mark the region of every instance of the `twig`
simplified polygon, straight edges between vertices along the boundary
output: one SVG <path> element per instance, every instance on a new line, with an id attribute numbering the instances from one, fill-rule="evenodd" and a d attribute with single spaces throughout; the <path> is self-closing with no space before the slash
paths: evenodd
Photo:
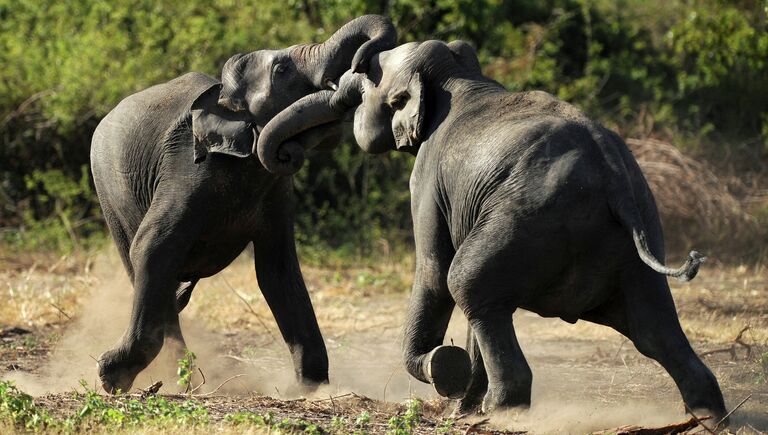
<path id="1" fill-rule="evenodd" d="M 72 318 L 71 316 L 66 313 L 63 309 L 52 302 L 49 302 L 49 306 L 50 305 L 69 320 L 73 319 Z"/>
<path id="2" fill-rule="evenodd" d="M 752 397 L 752 394 L 750 394 L 744 399 L 735 407 L 722 418 L 715 426 L 713 430 L 717 430 L 722 423 L 727 419 L 737 410 Z"/>
<path id="3" fill-rule="evenodd" d="M 222 279 L 227 286 L 247 307 L 251 313 L 255 316 L 257 320 L 264 329 L 270 336 L 272 338 L 272 342 L 276 341 L 275 337 L 264 321 L 252 307 L 249 303 L 234 287 L 230 285 L 227 279 L 222 275 Z"/>
<path id="4" fill-rule="evenodd" d="M 189 393 L 191 395 L 195 393 L 195 391 L 196 391 L 206 383 L 206 379 L 202 370 L 198 367 L 197 368 L 199 372 L 202 377 L 202 382 L 196 387 L 192 389 Z"/>
<path id="5" fill-rule="evenodd" d="M 329 396 L 328 398 L 318 399 L 312 400 L 313 403 L 323 402 L 325 401 L 329 401 L 329 400 L 333 402 L 334 399 L 337 399 L 346 397 L 355 396 L 355 393 L 347 393 L 342 395 L 334 396 Z"/>
<path id="6" fill-rule="evenodd" d="M 231 381 L 237 378 L 239 378 L 245 376 L 245 374 L 238 374 L 227 379 L 223 382 L 216 388 L 213 391 L 206 393 L 195 395 L 195 397 L 206 397 L 214 394 L 215 393 L 226 384 Z"/>
<path id="7" fill-rule="evenodd" d="M 487 423 L 491 420 L 489 418 L 485 418 L 468 426 L 464 434 L 482 433 L 483 431 L 479 428 Z"/>
<path id="8" fill-rule="evenodd" d="M 283 400 L 284 403 L 291 403 L 302 402 L 306 401 L 306 398 L 304 397 L 298 397 L 300 398 L 293 399 Z"/>
<path id="9" fill-rule="evenodd" d="M 690 408 L 687 404 L 683 403 L 686 410 L 698 424 L 708 432 L 713 435 L 717 434 L 711 429 L 705 425 L 703 424 L 702 419 L 699 419 Z"/>
<path id="10" fill-rule="evenodd" d="M 751 328 L 749 324 L 748 326 L 743 327 L 734 339 L 732 344 L 729 347 L 725 348 L 716 349 L 702 353 L 700 356 L 703 357 L 711 355 L 718 353 L 729 353 L 732 360 L 737 360 L 736 344 L 746 348 L 746 354 L 745 358 L 750 358 L 752 351 L 752 346 L 748 344 L 743 341 L 743 334 Z"/>
<path id="11" fill-rule="evenodd" d="M 614 359 L 618 357 L 625 344 L 629 341 L 628 339 L 624 339 L 620 344 L 619 348 L 617 350 L 614 355 Z"/>
<path id="12" fill-rule="evenodd" d="M 701 353 L 700 356 L 702 358 L 707 356 L 719 353 L 729 353 L 731 357 L 732 361 L 736 359 L 735 345 L 731 345 L 730 347 L 711 350 L 706 352 Z"/>
<path id="13" fill-rule="evenodd" d="M 163 385 L 163 381 L 157 381 L 145 389 L 138 388 L 140 394 L 138 394 L 141 398 L 145 398 L 156 395 L 160 389 Z"/>
<path id="14" fill-rule="evenodd" d="M 747 331 L 751 329 L 751 325 L 747 325 L 742 328 L 742 329 L 738 334 L 734 340 L 734 342 L 746 348 L 747 349 L 747 353 L 746 358 L 750 358 L 752 351 L 752 346 L 744 342 L 743 341 L 743 334 Z"/>
<path id="15" fill-rule="evenodd" d="M 382 401 L 385 402 L 386 402 L 386 393 L 388 385 L 396 370 L 397 370 L 397 366 L 395 366 L 395 367 L 390 374 L 385 383 L 383 390 L 383 396 Z"/>

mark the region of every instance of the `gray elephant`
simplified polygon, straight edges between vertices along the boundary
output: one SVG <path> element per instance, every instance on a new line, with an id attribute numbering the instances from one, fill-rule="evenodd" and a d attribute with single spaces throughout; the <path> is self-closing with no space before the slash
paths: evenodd
<path id="1" fill-rule="evenodd" d="M 228 62 L 227 68 L 233 67 L 240 77 L 258 79 L 263 93 L 249 92 L 251 112 L 230 110 L 219 105 L 220 100 L 231 106 L 235 96 L 221 96 L 221 83 L 207 75 L 191 73 L 127 97 L 101 121 L 94 134 L 91 149 L 91 168 L 104 216 L 134 288 L 134 302 L 129 326 L 118 345 L 99 357 L 99 375 L 106 392 L 128 391 L 138 373 L 156 357 L 166 339 L 185 348 L 177 314 L 185 307 L 198 280 L 216 274 L 233 261 L 249 242 L 253 242 L 257 280 L 292 356 L 298 380 L 307 385 L 328 382 L 328 357 L 297 259 L 293 234 L 292 179 L 268 173 L 253 154 L 258 129 L 273 115 L 296 100 L 325 86 L 316 77 L 335 79 L 352 64 L 353 56 L 357 70 L 364 70 L 373 52 L 395 46 L 396 32 L 388 18 L 367 15 L 348 23 L 323 44 L 298 45 L 285 50 L 260 50 Z M 295 146 L 308 147 L 339 140 L 339 129 L 328 128 L 316 135 L 311 132 L 296 139 Z"/>
<path id="2" fill-rule="evenodd" d="M 694 251 L 683 266 L 675 270 L 662 265 L 664 244 L 655 202 L 638 165 L 622 140 L 570 105 L 542 92 L 511 93 L 481 74 L 474 52 L 466 43 L 429 41 L 402 45 L 372 58 L 367 74 L 344 73 L 337 92 L 325 91 L 299 101 L 273 118 L 258 138 L 258 148 L 275 149 L 298 133 L 328 128 L 307 114 L 320 113 L 323 121 L 333 112 L 338 119 L 354 107 L 354 134 L 359 147 L 374 154 L 397 149 L 416 155 L 410 182 L 417 262 L 404 343 L 405 364 L 411 376 L 430 383 L 444 396 L 460 398 L 458 412 L 530 405 L 532 374 L 516 338 L 511 314 L 518 308 L 571 322 L 581 319 L 612 327 L 630 339 L 641 353 L 659 362 L 675 381 L 687 406 L 721 416 L 726 412 L 718 382 L 692 349 L 679 323 L 666 275 L 690 281 L 704 258 Z M 473 333 L 469 351 L 441 344 L 455 303 L 464 311 Z M 268 169 L 273 162 L 262 161 Z"/>

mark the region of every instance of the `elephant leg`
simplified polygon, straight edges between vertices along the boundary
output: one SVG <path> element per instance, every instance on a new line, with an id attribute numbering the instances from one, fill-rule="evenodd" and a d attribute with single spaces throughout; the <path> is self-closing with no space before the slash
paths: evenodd
<path id="1" fill-rule="evenodd" d="M 500 310 L 495 312 L 485 314 L 471 321 L 488 376 L 488 384 L 482 407 L 483 412 L 489 412 L 498 409 L 521 406 L 526 407 L 531 405 L 532 373 L 517 340 L 512 321 L 512 314 L 505 310 Z"/>
<path id="2" fill-rule="evenodd" d="M 474 413 L 480 410 L 483 399 L 488 389 L 488 378 L 483 359 L 477 339 L 469 324 L 466 347 L 470 355 L 471 361 L 471 377 L 468 389 L 464 397 L 458 400 L 458 404 L 453 413 L 455 416 Z"/>
<path id="3" fill-rule="evenodd" d="M 416 269 L 404 334 L 404 358 L 407 371 L 418 380 L 432 384 L 440 395 L 456 399 L 464 396 L 471 377 L 471 364 L 468 353 L 459 347 L 442 345 L 455 303 L 448 289 L 447 275 L 454 252 L 449 232 L 440 212 L 432 200 L 427 201 L 414 207 L 418 214 L 414 213 L 414 229 L 416 241 Z"/>
<path id="4" fill-rule="evenodd" d="M 471 352 L 479 352 L 478 362 L 482 361 L 487 379 L 487 390 L 483 399 L 482 410 L 488 412 L 495 409 L 531 405 L 532 373 L 518 342 L 513 325 L 512 314 L 516 308 L 515 293 L 510 287 L 510 277 L 525 276 L 526 270 L 516 270 L 518 264 L 514 237 L 504 237 L 504 232 L 497 228 L 476 226 L 457 251 L 450 268 L 448 282 L 450 292 L 468 319 L 476 341 Z M 475 370 L 478 381 L 466 398 L 467 406 L 474 405 L 485 386 L 482 371 L 479 367 Z M 492 222 L 506 222 L 500 220 Z"/>
<path id="5" fill-rule="evenodd" d="M 694 352 L 680 325 L 674 303 L 665 277 L 656 273 L 638 261 L 634 268 L 623 272 L 621 282 L 625 304 L 624 309 L 626 313 L 628 336 L 642 354 L 659 362 L 674 380 L 687 407 L 694 411 L 703 411 L 719 418 L 726 414 L 722 393 L 714 375 Z"/>
<path id="6" fill-rule="evenodd" d="M 184 358 L 187 347 L 181 328 L 179 320 L 179 314 L 185 308 L 189 301 L 193 290 L 198 281 L 196 279 L 189 282 L 181 284 L 176 291 L 176 302 L 172 310 L 166 314 L 165 335 L 165 345 L 169 346 L 174 355 L 174 360 L 178 360 Z"/>
<path id="7" fill-rule="evenodd" d="M 137 232 L 130 249 L 130 257 L 134 272 L 134 297 L 130 323 L 121 340 L 117 346 L 101 355 L 99 359 L 99 376 L 106 391 L 112 393 L 119 391 L 128 392 L 136 376 L 156 357 L 163 345 L 168 323 L 179 323 L 171 318 L 176 312 L 176 290 L 180 284 L 176 278 L 176 274 L 194 238 L 189 235 L 196 232 L 196 222 L 179 214 L 177 210 L 187 210 L 187 207 L 169 207 L 158 197 L 154 201 Z M 175 229 L 184 228 L 184 235 Z"/>
<path id="8" fill-rule="evenodd" d="M 293 232 L 293 212 L 285 195 L 268 205 L 274 213 L 269 217 L 268 228 L 259 239 L 253 241 L 254 249 L 255 268 L 259 286 L 276 320 L 278 326 L 291 354 L 297 378 L 304 386 L 312 388 L 318 384 L 328 383 L 328 358 L 326 349 L 302 275 L 297 257 Z M 290 191 L 283 193 L 290 199 Z"/>
<path id="9" fill-rule="evenodd" d="M 130 258 L 130 248 L 132 241 L 132 237 L 122 224 L 113 210 L 105 201 L 101 203 L 102 209 L 102 213 L 112 236 L 123 264 L 129 277 L 131 284 L 133 284 L 134 278 L 134 270 Z"/>
<path id="10" fill-rule="evenodd" d="M 176 292 L 176 310 L 178 314 L 186 307 L 190 300 L 192 292 L 198 281 L 198 278 L 191 281 L 181 285 Z"/>
<path id="11" fill-rule="evenodd" d="M 404 337 L 404 357 L 407 371 L 419 381 L 432 384 L 441 396 L 457 399 L 464 396 L 471 378 L 471 363 L 466 351 L 458 347 L 442 345 L 455 303 L 447 291 L 437 291 L 432 287 L 415 284 L 411 296 Z M 420 274 L 417 270 L 417 281 Z"/>

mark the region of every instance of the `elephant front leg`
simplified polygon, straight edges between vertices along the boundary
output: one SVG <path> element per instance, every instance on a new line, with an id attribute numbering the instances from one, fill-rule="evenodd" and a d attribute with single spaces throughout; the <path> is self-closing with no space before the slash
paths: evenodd
<path id="1" fill-rule="evenodd" d="M 130 249 L 130 259 L 134 272 L 134 298 L 129 325 L 117 346 L 101 355 L 98 361 L 98 369 L 103 388 L 109 393 L 128 392 L 138 374 L 148 366 L 161 350 L 166 334 L 174 335 L 173 326 L 179 327 L 176 309 L 176 290 L 180 285 L 175 276 L 179 267 L 180 259 L 184 258 L 189 246 L 189 237 L 181 237 L 173 230 L 184 225 L 189 229 L 194 228 L 194 223 L 175 220 L 173 214 L 154 212 L 151 208 L 138 230 Z"/>
<path id="2" fill-rule="evenodd" d="M 270 236 L 254 241 L 255 265 L 259 286 L 276 320 L 278 326 L 291 354 L 298 382 L 313 389 L 317 384 L 328 383 L 328 357 L 323 338 L 318 325 L 311 301 L 302 276 L 296 253 L 293 235 L 292 220 L 275 221 L 281 225 L 281 230 L 273 232 Z"/>
<path id="3" fill-rule="evenodd" d="M 464 396 L 470 381 L 471 371 L 471 363 L 467 352 L 459 347 L 442 345 L 447 327 L 455 304 L 446 291 L 440 296 L 433 289 L 415 285 L 412 292 L 404 339 L 404 356 L 407 371 L 418 380 L 432 384 L 440 396 L 457 399 Z"/>
<path id="4" fill-rule="evenodd" d="M 467 352 L 459 347 L 442 345 L 455 303 L 448 290 L 447 275 L 454 252 L 450 237 L 444 221 L 432 200 L 413 208 L 418 211 L 414 215 L 416 243 L 416 270 L 405 329 L 404 346 L 404 357 L 407 371 L 420 381 L 432 384 L 440 395 L 451 398 L 463 397 L 470 381 L 471 365 Z"/>

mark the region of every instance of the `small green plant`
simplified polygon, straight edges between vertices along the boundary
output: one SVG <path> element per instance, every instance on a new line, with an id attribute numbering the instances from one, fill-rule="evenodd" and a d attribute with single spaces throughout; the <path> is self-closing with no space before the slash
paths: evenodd
<path id="1" fill-rule="evenodd" d="M 253 346 L 248 345 L 244 347 L 242 352 L 242 356 L 246 358 L 253 359 L 260 355 L 259 349 Z"/>
<path id="2" fill-rule="evenodd" d="M 449 419 L 447 420 L 443 420 L 440 425 L 436 428 L 436 433 L 443 434 L 447 434 L 453 432 L 455 422 L 453 420 Z"/>
<path id="3" fill-rule="evenodd" d="M 31 334 L 26 336 L 25 337 L 22 344 L 24 348 L 28 351 L 30 351 L 37 347 L 39 344 L 38 340 Z"/>
<path id="4" fill-rule="evenodd" d="M 81 380 L 81 384 L 85 389 L 85 394 L 75 393 L 75 399 L 81 400 L 83 404 L 78 413 L 64 421 L 64 428 L 81 429 L 98 426 L 102 426 L 111 429 L 136 428 L 149 426 L 162 427 L 196 426 L 208 423 L 208 410 L 194 400 L 188 400 L 178 403 L 169 401 L 163 397 L 150 396 L 143 401 L 136 398 L 121 397 L 113 401 L 107 401 Z"/>
<path id="5" fill-rule="evenodd" d="M 413 433 L 414 429 L 418 426 L 421 420 L 422 406 L 422 402 L 417 399 L 410 399 L 408 403 L 406 411 L 403 415 L 399 415 L 391 417 L 388 422 L 389 427 L 388 434 L 395 435 L 407 435 Z"/>
<path id="6" fill-rule="evenodd" d="M 283 433 L 302 433 L 314 435 L 319 435 L 327 432 L 323 428 L 311 422 L 301 419 L 288 419 L 290 418 L 279 419 L 271 412 L 262 415 L 251 412 L 236 412 L 225 417 L 225 421 L 232 424 L 240 426 L 242 425 L 268 428 L 270 432 Z"/>
<path id="7" fill-rule="evenodd" d="M 362 411 L 355 420 L 355 426 L 360 429 L 364 428 L 364 427 L 370 423 L 371 419 L 370 415 L 368 411 Z"/>
<path id="8" fill-rule="evenodd" d="M 196 357 L 195 353 L 185 348 L 185 356 L 178 360 L 177 374 L 179 377 L 177 384 L 185 388 L 185 392 L 189 392 L 191 388 L 192 376 L 196 366 Z"/>
<path id="9" fill-rule="evenodd" d="M 340 416 L 333 416 L 331 422 L 331 428 L 333 432 L 341 433 L 345 433 L 347 424 L 348 423 L 347 418 Z"/>
<path id="10" fill-rule="evenodd" d="M 9 421 L 13 426 L 30 431 L 39 431 L 55 425 L 55 420 L 44 410 L 36 406 L 32 397 L 18 389 L 12 381 L 0 381 L 0 420 Z"/>

